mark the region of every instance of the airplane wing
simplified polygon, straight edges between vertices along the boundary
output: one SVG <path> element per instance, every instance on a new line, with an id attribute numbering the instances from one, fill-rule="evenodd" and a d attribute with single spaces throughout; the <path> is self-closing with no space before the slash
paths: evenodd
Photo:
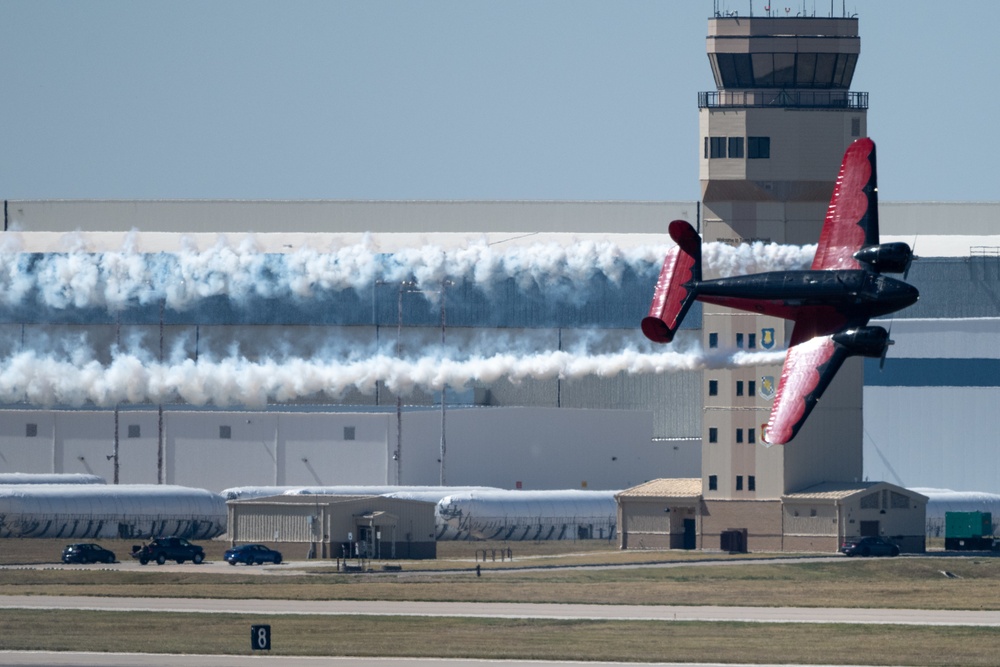
<path id="1" fill-rule="evenodd" d="M 812 269 L 857 269 L 863 267 L 852 255 L 861 248 L 879 244 L 876 160 L 875 144 L 870 138 L 862 138 L 853 142 L 845 152 L 841 167 L 827 211 Z"/>
<path id="2" fill-rule="evenodd" d="M 844 347 L 835 343 L 831 334 L 812 338 L 791 346 L 787 352 L 774 402 L 764 437 L 767 444 L 785 444 L 792 440 L 834 377 L 848 355 Z"/>
<path id="3" fill-rule="evenodd" d="M 771 444 L 785 444 L 793 438 L 832 380 L 848 355 L 848 349 L 834 342 L 833 335 L 850 323 L 844 315 L 832 309 L 803 309 L 797 316 L 765 435 L 765 441 Z M 859 269 L 863 266 L 853 255 L 860 249 L 879 244 L 876 159 L 875 144 L 870 138 L 863 138 L 853 142 L 845 153 L 824 223 L 815 257 L 811 269 L 818 270 Z"/>

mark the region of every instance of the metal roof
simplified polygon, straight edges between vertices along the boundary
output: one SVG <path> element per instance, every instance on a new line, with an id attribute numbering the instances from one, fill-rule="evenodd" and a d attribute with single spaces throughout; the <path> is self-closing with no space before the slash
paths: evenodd
<path id="1" fill-rule="evenodd" d="M 661 478 L 627 489 L 616 495 L 616 498 L 696 498 L 701 497 L 702 489 L 702 478 Z"/>
<path id="2" fill-rule="evenodd" d="M 785 494 L 782 498 L 784 502 L 799 500 L 842 500 L 863 493 L 868 493 L 875 489 L 881 490 L 883 488 L 890 489 L 897 492 L 926 501 L 926 497 L 908 489 L 884 482 L 858 482 L 854 483 L 834 482 L 824 482 L 794 493 Z"/>

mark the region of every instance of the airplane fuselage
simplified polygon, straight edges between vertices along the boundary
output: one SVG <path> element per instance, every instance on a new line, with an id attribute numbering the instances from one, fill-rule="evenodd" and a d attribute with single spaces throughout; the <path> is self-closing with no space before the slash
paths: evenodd
<path id="1" fill-rule="evenodd" d="M 864 269 L 844 270 L 810 270 L 769 272 L 736 277 L 699 281 L 694 287 L 699 301 L 787 319 L 794 319 L 803 308 L 831 309 L 841 314 L 849 324 L 863 324 L 871 318 L 895 312 L 916 302 L 919 295 L 917 289 L 902 281 Z"/>

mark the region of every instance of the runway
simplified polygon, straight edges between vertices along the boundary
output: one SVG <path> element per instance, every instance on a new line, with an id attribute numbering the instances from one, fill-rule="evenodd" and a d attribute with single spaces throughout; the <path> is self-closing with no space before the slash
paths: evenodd
<path id="1" fill-rule="evenodd" d="M 677 621 L 787 623 L 820 623 L 886 625 L 957 626 L 1000 627 L 1000 611 L 891 609 L 716 606 L 624 605 L 513 603 L 424 602 L 414 601 L 356 601 L 350 600 L 318 601 L 241 599 L 238 607 L 228 600 L 187 598 L 152 598 L 57 596 L 12 596 L 0 596 L 0 609 L 65 609 L 270 615 L 348 615 L 449 617 L 631 621 Z"/>

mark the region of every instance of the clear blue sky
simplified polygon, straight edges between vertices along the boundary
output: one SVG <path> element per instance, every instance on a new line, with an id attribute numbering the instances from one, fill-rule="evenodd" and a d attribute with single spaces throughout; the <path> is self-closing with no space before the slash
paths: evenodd
<path id="1" fill-rule="evenodd" d="M 281 1 L 225 0 L 56 2 L 49 0 L 0 0 L 0 198 L 252 198 L 697 200 L 697 93 L 714 87 L 705 51 L 705 35 L 714 0 L 599 0 Z M 834 10 L 859 14 L 862 51 L 852 90 L 870 92 L 869 132 L 879 145 L 880 192 L 884 200 L 1000 200 L 998 109 L 1000 105 L 1000 41 L 995 36 L 996 3 L 983 0 L 951 2 L 919 0 L 833 0 Z M 828 15 L 831 0 L 771 0 L 773 5 Z M 719 0 L 720 8 L 748 13 L 750 0 Z M 753 0 L 755 14 L 762 14 L 765 0 Z"/>

